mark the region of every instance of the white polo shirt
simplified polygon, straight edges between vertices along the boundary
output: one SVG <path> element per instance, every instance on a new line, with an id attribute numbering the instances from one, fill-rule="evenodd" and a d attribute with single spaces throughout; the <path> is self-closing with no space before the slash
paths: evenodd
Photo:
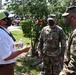
<path id="1" fill-rule="evenodd" d="M 13 39 L 2 29 L 0 27 L 0 64 L 7 64 L 12 63 L 16 61 L 16 58 L 6 61 L 4 61 L 4 59 L 10 56 L 12 52 L 16 51 L 16 47 L 15 47 Z M 8 32 L 10 32 L 6 29 L 4 29 Z"/>

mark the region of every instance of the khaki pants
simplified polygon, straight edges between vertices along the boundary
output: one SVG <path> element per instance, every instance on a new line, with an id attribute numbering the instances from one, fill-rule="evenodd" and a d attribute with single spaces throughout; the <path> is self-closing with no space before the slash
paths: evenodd
<path id="1" fill-rule="evenodd" d="M 0 75 L 14 75 L 14 63 L 10 64 L 0 65 Z"/>

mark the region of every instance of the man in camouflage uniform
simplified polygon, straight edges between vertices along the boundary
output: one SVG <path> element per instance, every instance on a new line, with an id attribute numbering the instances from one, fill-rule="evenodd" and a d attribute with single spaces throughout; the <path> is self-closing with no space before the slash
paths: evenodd
<path id="1" fill-rule="evenodd" d="M 69 39 L 67 52 L 65 57 L 64 58 L 65 61 L 63 62 L 65 62 L 64 67 L 60 74 L 58 75 L 76 75 L 76 6 L 71 6 L 73 7 L 69 7 L 66 12 L 67 13 L 65 13 L 62 15 L 65 19 L 65 24 L 66 26 L 70 26 L 72 28 L 72 32 Z"/>
<path id="2" fill-rule="evenodd" d="M 48 18 L 53 18 L 55 20 L 55 24 L 58 24 L 56 17 L 56 14 L 50 14 L 49 13 Z M 61 68 L 63 68 L 64 61 L 64 57 L 62 57 L 60 56 L 61 59 L 58 60 L 60 60 Z"/>
<path id="3" fill-rule="evenodd" d="M 61 67 L 59 59 L 60 55 L 62 58 L 64 55 L 65 48 L 66 44 L 65 34 L 61 27 L 60 27 L 57 25 L 55 25 L 55 21 L 54 18 L 49 18 L 47 19 L 48 23 L 48 26 L 46 26 L 42 29 L 39 40 L 39 45 L 40 55 L 44 56 L 43 57 L 44 67 L 44 71 L 45 71 L 44 75 L 59 75 L 60 71 L 61 71 Z M 61 45 L 61 50 L 59 46 Z"/>

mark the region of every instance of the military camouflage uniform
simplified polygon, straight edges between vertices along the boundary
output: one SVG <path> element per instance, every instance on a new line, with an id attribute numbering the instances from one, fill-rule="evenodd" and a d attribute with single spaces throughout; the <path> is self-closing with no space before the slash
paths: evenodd
<path id="1" fill-rule="evenodd" d="M 51 26 L 46 26 L 42 29 L 39 41 L 40 41 L 39 44 L 39 48 L 41 52 L 41 53 L 43 56 L 44 64 L 44 68 L 45 74 L 43 75 L 52 75 L 52 71 L 54 74 L 55 75 L 59 75 L 59 74 L 61 70 L 61 66 L 59 61 L 59 57 L 60 55 L 63 56 L 64 54 L 66 43 L 65 34 L 61 27 L 60 27 L 57 25 L 56 25 L 52 28 L 49 27 Z M 60 47 L 60 43 L 61 45 L 61 50 Z"/>
<path id="2" fill-rule="evenodd" d="M 60 74 L 61 75 L 76 75 L 76 28 L 71 35 L 68 43 L 68 50 L 66 54 L 66 59 L 68 59 L 68 60 L 65 64 L 63 69 Z"/>

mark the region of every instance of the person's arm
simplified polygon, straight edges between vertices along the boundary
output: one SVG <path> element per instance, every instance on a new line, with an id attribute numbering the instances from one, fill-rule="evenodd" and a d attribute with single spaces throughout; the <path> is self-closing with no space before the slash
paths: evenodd
<path id="1" fill-rule="evenodd" d="M 43 49 L 43 43 L 44 42 L 40 41 L 38 47 L 39 52 L 38 50 L 39 58 L 42 58 L 43 54 L 42 47 Z"/>
<path id="2" fill-rule="evenodd" d="M 25 46 L 21 49 L 14 52 L 12 52 L 10 56 L 4 59 L 6 61 L 10 60 L 16 57 L 22 53 L 27 52 L 28 52 L 29 48 L 30 50 L 30 45 L 27 45 Z"/>
<path id="3" fill-rule="evenodd" d="M 59 39 L 61 43 L 61 52 L 60 56 L 64 57 L 64 55 L 66 47 L 66 36 L 63 30 L 61 30 L 60 34 L 59 38 L 60 37 Z"/>
<path id="4" fill-rule="evenodd" d="M 72 57 L 69 56 L 71 55 L 75 57 L 76 55 L 75 51 L 76 53 L 76 32 L 75 34 L 70 36 L 68 44 L 68 48 L 67 49 L 65 59 L 64 61 L 67 65 L 69 63 L 70 59 L 73 59 L 74 61 L 76 60 Z"/>
<path id="5" fill-rule="evenodd" d="M 42 48 L 43 50 L 43 35 L 42 30 L 39 38 L 38 48 L 39 52 L 39 57 L 42 57 L 43 53 Z"/>

